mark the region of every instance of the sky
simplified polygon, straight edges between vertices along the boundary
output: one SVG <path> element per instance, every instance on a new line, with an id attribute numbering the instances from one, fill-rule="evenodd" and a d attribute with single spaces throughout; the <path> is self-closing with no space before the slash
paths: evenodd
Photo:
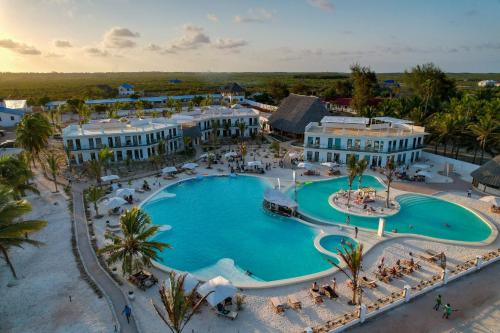
<path id="1" fill-rule="evenodd" d="M 500 0 L 194 0 L 0 0 L 0 72 L 99 72 L 150 71 L 243 72 L 265 71 L 324 72 L 347 72 L 353 62 L 368 66 L 378 72 L 400 72 L 420 63 L 433 62 L 447 72 L 500 72 Z"/>

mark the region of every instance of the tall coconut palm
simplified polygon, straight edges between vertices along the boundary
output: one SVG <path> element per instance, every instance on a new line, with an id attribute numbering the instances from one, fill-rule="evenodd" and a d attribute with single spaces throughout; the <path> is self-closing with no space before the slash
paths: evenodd
<path id="1" fill-rule="evenodd" d="M 351 282 L 352 290 L 352 298 L 349 304 L 356 305 L 358 301 L 357 296 L 359 288 L 359 276 L 362 268 L 363 250 L 363 243 L 358 243 L 357 245 L 347 242 L 346 245 L 342 245 L 342 249 L 338 249 L 338 254 L 346 266 L 346 269 L 342 268 L 339 264 L 331 260 L 328 260 L 331 264 L 338 268 L 342 273 L 344 273 Z"/>
<path id="2" fill-rule="evenodd" d="M 40 113 L 29 113 L 24 115 L 20 122 L 18 124 L 16 130 L 16 141 L 18 145 L 30 153 L 34 166 L 35 160 L 39 158 L 39 153 L 47 147 L 49 138 L 53 132 L 52 126 L 46 117 Z"/>
<path id="3" fill-rule="evenodd" d="M 99 160 L 104 168 L 105 174 L 107 174 L 107 172 L 110 166 L 110 162 L 113 157 L 114 157 L 114 153 L 109 147 L 105 146 L 99 150 L 98 155 Z"/>
<path id="4" fill-rule="evenodd" d="M 247 125 L 243 122 L 245 121 L 238 121 L 237 124 L 238 129 L 239 129 L 241 141 L 244 137 L 244 134 L 247 127 Z"/>
<path id="5" fill-rule="evenodd" d="M 24 154 L 17 156 L 8 156 L 0 157 L 0 183 L 5 185 L 12 189 L 15 198 L 19 199 L 24 196 L 26 191 L 30 191 L 39 195 L 38 189 L 34 186 L 29 184 L 29 180 L 33 177 L 33 173 L 30 168 L 28 159 L 24 158 Z"/>
<path id="6" fill-rule="evenodd" d="M 167 150 L 167 145 L 165 140 L 164 139 L 160 139 L 157 146 L 158 156 L 160 157 L 161 163 L 164 163 L 166 158 Z"/>
<path id="7" fill-rule="evenodd" d="M 12 190 L 4 186 L 0 186 L 0 251 L 3 257 L 10 269 L 14 277 L 17 278 L 17 275 L 9 255 L 9 249 L 12 247 L 17 247 L 22 248 L 24 244 L 39 246 L 44 243 L 27 238 L 26 235 L 32 232 L 37 231 L 46 226 L 47 222 L 42 220 L 23 220 L 21 219 L 23 215 L 29 213 L 32 209 L 31 205 L 25 200 L 14 200 L 14 194 Z"/>
<path id="8" fill-rule="evenodd" d="M 500 126 L 498 121 L 493 117 L 491 113 L 487 113 L 480 117 L 479 117 L 477 122 L 470 125 L 469 124 L 469 128 L 476 137 L 477 142 L 478 142 L 481 149 L 481 155 L 480 164 L 482 164 L 484 159 L 484 153 L 486 149 L 487 144 L 493 139 L 498 140 L 499 136 L 499 132 Z"/>
<path id="9" fill-rule="evenodd" d="M 77 108 L 77 112 L 79 117 L 79 122 L 80 126 L 86 123 L 87 123 L 90 118 L 91 114 L 92 111 L 88 105 L 84 103 L 80 103 Z"/>
<path id="10" fill-rule="evenodd" d="M 214 144 L 218 145 L 219 141 L 219 134 L 220 124 L 219 120 L 216 120 L 212 122 L 212 135 L 214 139 Z"/>
<path id="11" fill-rule="evenodd" d="M 387 180 L 387 188 L 386 205 L 387 209 L 389 207 L 390 191 L 391 185 L 394 178 L 395 172 L 396 171 L 395 164 L 392 158 L 386 163 L 386 164 L 384 172 L 385 175 Z"/>
<path id="12" fill-rule="evenodd" d="M 169 275 L 169 279 L 161 286 L 159 291 L 161 300 L 163 305 L 164 311 L 152 301 L 153 306 L 161 319 L 173 333 L 181 333 L 192 317 L 197 311 L 210 293 L 198 300 L 197 295 L 198 284 L 191 291 L 186 292 L 184 286 L 186 275 L 180 275 L 170 271 Z"/>
<path id="13" fill-rule="evenodd" d="M 84 168 L 85 173 L 91 178 L 93 178 L 100 187 L 101 182 L 102 172 L 102 163 L 98 160 L 90 160 L 85 163 Z"/>
<path id="14" fill-rule="evenodd" d="M 230 121 L 225 121 L 223 124 L 223 129 L 225 133 L 225 135 L 229 136 L 230 138 L 231 134 L 230 131 L 231 127 L 230 123 L 228 122 Z"/>
<path id="15" fill-rule="evenodd" d="M 93 203 L 94 208 L 95 212 L 95 216 L 96 218 L 100 216 L 99 214 L 98 207 L 98 202 L 104 197 L 105 193 L 103 189 L 99 187 L 95 186 L 90 186 L 92 187 L 89 187 L 86 193 L 86 199 L 91 202 Z"/>
<path id="16" fill-rule="evenodd" d="M 357 174 L 359 178 L 358 179 L 358 189 L 361 188 L 363 175 L 366 170 L 368 166 L 368 160 L 364 159 L 362 159 L 358 161 L 357 166 Z"/>
<path id="17" fill-rule="evenodd" d="M 106 233 L 105 238 L 111 240 L 112 244 L 107 245 L 100 249 L 99 253 L 108 254 L 107 263 L 112 264 L 121 261 L 123 275 L 130 275 L 135 273 L 144 267 L 150 267 L 152 260 L 159 261 L 158 252 L 171 247 L 166 243 L 150 240 L 150 239 L 157 231 L 160 226 L 152 225 L 150 216 L 139 208 L 134 207 L 123 214 L 120 218 L 120 226 L 124 236 L 115 235 L 111 233 Z"/>
<path id="18" fill-rule="evenodd" d="M 242 142 L 241 144 L 240 142 L 240 153 L 242 160 L 243 163 L 245 163 L 245 157 L 247 154 L 247 148 L 246 144 Z"/>
<path id="19" fill-rule="evenodd" d="M 62 157 L 54 152 L 49 152 L 46 156 L 45 160 L 47 168 L 51 175 L 55 188 L 55 192 L 58 192 L 57 181 L 57 175 L 59 174 L 62 164 Z"/>
<path id="20" fill-rule="evenodd" d="M 349 188 L 348 195 L 347 207 L 350 208 L 350 203 L 352 188 L 352 184 L 354 180 L 358 173 L 358 167 L 355 156 L 351 154 L 347 160 L 347 170 L 348 184 Z"/>

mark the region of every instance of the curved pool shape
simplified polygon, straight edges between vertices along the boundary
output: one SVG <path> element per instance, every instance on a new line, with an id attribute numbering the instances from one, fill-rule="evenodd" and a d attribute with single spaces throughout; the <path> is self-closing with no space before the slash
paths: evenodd
<path id="1" fill-rule="evenodd" d="M 180 182 L 166 188 L 143 203 L 142 207 L 151 217 L 155 224 L 170 225 L 173 229 L 158 234 L 155 239 L 169 243 L 173 247 L 160 253 L 161 264 L 174 269 L 191 272 L 203 278 L 221 274 L 232 280 L 249 281 L 246 271 L 252 272 L 252 280 L 269 281 L 298 277 L 331 269 L 332 265 L 325 260 L 326 256 L 320 253 L 314 246 L 314 239 L 318 233 L 317 229 L 310 227 L 295 220 L 269 214 L 262 207 L 263 192 L 271 185 L 260 178 L 248 176 L 236 177 L 207 177 Z M 233 259 L 237 272 L 227 272 L 228 260 L 220 260 L 226 258 Z M 176 194 L 166 198 L 164 192 Z"/>
<path id="2" fill-rule="evenodd" d="M 348 243 L 350 243 L 354 246 L 356 246 L 357 242 L 351 238 L 346 236 L 338 235 L 329 235 L 322 237 L 319 242 L 320 246 L 324 249 L 332 253 L 337 254 L 339 250 L 343 252 L 343 245 L 347 250 L 348 248 Z"/>
<path id="3" fill-rule="evenodd" d="M 468 242 L 480 242 L 486 240 L 492 232 L 489 226 L 478 216 L 462 206 L 438 198 L 417 194 L 404 194 L 395 198 L 401 206 L 400 212 L 386 219 L 385 230 L 390 231 L 395 230 L 399 233 L 409 233 L 446 240 Z M 300 211 L 310 216 L 324 221 L 345 224 L 346 214 L 332 208 L 328 202 L 328 198 L 333 192 L 348 188 L 347 178 L 343 177 L 330 180 L 307 183 L 300 186 L 297 191 L 297 199 Z M 365 228 L 378 229 L 378 218 L 350 216 L 350 224 Z M 385 186 L 372 176 L 364 176 L 362 180 L 363 186 L 369 186 L 382 191 L 385 196 Z M 357 179 L 352 185 L 357 189 Z"/>

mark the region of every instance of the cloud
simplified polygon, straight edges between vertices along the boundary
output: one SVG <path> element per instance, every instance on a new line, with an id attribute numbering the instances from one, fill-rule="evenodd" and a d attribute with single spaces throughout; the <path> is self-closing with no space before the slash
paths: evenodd
<path id="1" fill-rule="evenodd" d="M 219 18 L 214 14 L 209 14 L 211 13 L 207 14 L 207 19 L 211 21 L 216 23 L 219 22 Z"/>
<path id="2" fill-rule="evenodd" d="M 51 52 L 49 52 L 45 54 L 44 57 L 49 58 L 60 58 L 64 57 L 64 54 L 59 54 Z"/>
<path id="3" fill-rule="evenodd" d="M 307 3 L 312 6 L 320 9 L 324 11 L 333 11 L 334 9 L 334 5 L 328 0 L 307 0 Z"/>
<path id="4" fill-rule="evenodd" d="M 157 52 L 162 50 L 162 47 L 156 44 L 152 43 L 150 43 L 145 49 L 148 51 Z"/>
<path id="5" fill-rule="evenodd" d="M 212 44 L 215 48 L 220 49 L 234 49 L 242 47 L 247 45 L 248 43 L 247 41 L 239 39 L 219 38 L 217 38 Z"/>
<path id="6" fill-rule="evenodd" d="M 54 44 L 55 47 L 62 48 L 69 48 L 73 47 L 73 46 L 70 41 L 66 40 L 54 40 L 53 44 Z"/>
<path id="7" fill-rule="evenodd" d="M 114 27 L 105 33 L 103 41 L 103 45 L 107 48 L 116 48 L 120 49 L 127 48 L 132 48 L 136 46 L 136 42 L 130 38 L 136 38 L 140 37 L 140 34 L 136 32 L 132 32 L 131 30 L 127 28 L 118 27 Z"/>
<path id="8" fill-rule="evenodd" d="M 108 51 L 99 49 L 100 48 L 94 47 L 89 47 L 84 50 L 87 55 L 97 57 L 107 57 L 110 55 Z"/>
<path id="9" fill-rule="evenodd" d="M 11 39 L 3 39 L 1 40 L 0 41 L 0 48 L 3 48 L 8 49 L 19 54 L 28 55 L 41 55 L 41 51 L 34 47 L 26 44 L 14 41 Z"/>
<path id="10" fill-rule="evenodd" d="M 167 48 L 162 51 L 164 53 L 175 53 L 178 51 L 191 50 L 196 49 L 203 45 L 209 44 L 210 40 L 209 36 L 203 31 L 203 28 L 188 24 L 183 26 L 183 35 L 179 38 L 171 42 Z"/>
<path id="11" fill-rule="evenodd" d="M 273 17 L 272 13 L 263 8 L 258 8 L 260 9 L 249 9 L 247 15 L 236 15 L 234 18 L 234 22 L 237 23 L 262 23 L 266 22 L 271 21 Z"/>
<path id="12" fill-rule="evenodd" d="M 480 13 L 477 10 L 473 9 L 465 11 L 465 16 L 470 16 L 468 17 L 475 16 L 476 16 Z"/>

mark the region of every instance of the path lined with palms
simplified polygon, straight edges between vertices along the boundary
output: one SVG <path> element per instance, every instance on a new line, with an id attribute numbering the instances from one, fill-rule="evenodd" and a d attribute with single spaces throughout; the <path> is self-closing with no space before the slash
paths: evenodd
<path id="1" fill-rule="evenodd" d="M 76 238 L 81 258 L 85 266 L 88 273 L 107 296 L 119 323 L 121 332 L 129 333 L 139 332 L 134 316 L 130 317 L 130 323 L 127 323 L 126 317 L 121 315 L 122 310 L 128 302 L 123 292 L 99 264 L 94 251 L 91 245 L 87 225 L 83 196 L 83 186 L 80 184 L 75 184 L 72 188 L 73 208 Z M 133 305 L 131 306 L 132 310 L 133 315 Z"/>

